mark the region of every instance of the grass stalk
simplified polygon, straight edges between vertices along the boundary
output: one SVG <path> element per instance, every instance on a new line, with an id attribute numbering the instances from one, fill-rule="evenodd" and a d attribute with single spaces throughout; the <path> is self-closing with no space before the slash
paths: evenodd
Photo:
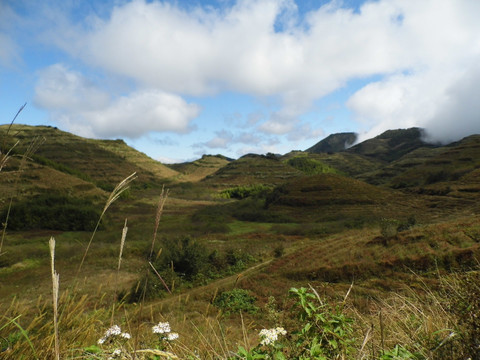
<path id="1" fill-rule="evenodd" d="M 161 281 L 164 286 L 169 294 L 172 294 L 168 286 L 161 276 L 155 268 L 154 266 L 150 261 L 149 264 L 153 270 L 154 272 Z"/>
<path id="2" fill-rule="evenodd" d="M 124 228 L 123 226 L 122 232 L 118 261 L 117 270 L 115 280 L 115 287 L 113 295 L 112 308 L 111 323 L 111 327 L 113 324 L 114 317 L 115 311 L 115 306 L 117 299 L 118 290 L 119 278 L 119 273 L 121 266 L 123 251 L 128 230 L 127 223 L 127 219 L 125 219 Z"/>
<path id="3" fill-rule="evenodd" d="M 162 189 L 157 207 L 154 230 L 151 247 L 149 258 L 149 261 L 152 261 L 156 239 L 157 237 L 159 224 L 163 211 L 164 205 L 168 197 L 168 192 L 169 194 L 168 188 L 166 191 L 163 186 Z"/>
<path id="4" fill-rule="evenodd" d="M 53 286 L 53 310 L 54 328 L 55 346 L 54 350 L 55 354 L 55 359 L 58 360 L 60 359 L 59 343 L 58 320 L 58 306 L 59 284 L 59 274 L 55 270 L 55 239 L 51 236 L 49 243 L 51 262 L 52 288 Z"/>
<path id="5" fill-rule="evenodd" d="M 32 354 L 36 360 L 40 359 L 39 358 L 35 350 L 35 348 L 33 344 L 28 335 L 27 331 L 16 321 L 22 315 L 18 315 L 18 316 L 12 319 L 8 319 L 9 318 L 5 317 L 8 321 L 2 328 L 2 329 L 11 323 L 15 325 L 19 330 L 22 335 L 26 340 L 32 351 Z"/>
<path id="6" fill-rule="evenodd" d="M 169 191 L 162 187 L 162 189 L 157 207 L 155 219 L 154 230 L 153 234 L 151 247 L 148 259 L 150 265 L 157 274 L 157 275 L 164 284 L 167 290 L 171 293 L 168 287 L 151 263 L 153 261 L 153 257 L 156 239 L 161 218 L 163 211 L 164 205 L 168 197 Z M 142 312 L 145 300 L 146 292 L 148 284 L 148 274 L 149 270 L 147 267 L 144 285 L 141 297 L 140 306 L 140 312 Z M 136 358 L 136 352 L 138 348 L 138 338 L 139 328 L 140 324 L 138 324 L 136 334 L 134 341 L 134 345 L 133 360 L 137 359 Z"/>
<path id="7" fill-rule="evenodd" d="M 136 173 L 134 172 L 119 183 L 114 189 L 111 193 L 96 224 L 95 228 L 91 236 L 77 271 L 76 276 L 78 277 L 85 260 L 90 247 L 103 217 L 110 205 L 116 201 L 120 197 L 123 192 L 129 188 L 129 184 L 136 178 Z"/>

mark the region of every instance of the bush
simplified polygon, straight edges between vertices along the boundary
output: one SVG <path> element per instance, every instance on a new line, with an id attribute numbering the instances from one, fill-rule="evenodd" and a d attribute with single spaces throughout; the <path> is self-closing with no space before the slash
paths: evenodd
<path id="1" fill-rule="evenodd" d="M 178 276 L 183 277 L 187 280 L 190 281 L 198 274 L 206 269 L 208 261 L 207 251 L 204 246 L 188 237 L 176 239 L 162 239 L 162 251 L 158 259 L 154 261 L 154 265 L 157 271 L 163 271 L 171 268 Z"/>
<path id="2" fill-rule="evenodd" d="M 242 312 L 246 313 L 255 314 L 259 309 L 256 305 L 255 307 L 256 298 L 250 295 L 248 291 L 243 289 L 234 289 L 230 291 L 225 291 L 221 293 L 218 297 L 216 297 L 213 304 L 223 310 L 225 314 L 238 313 Z"/>
<path id="3" fill-rule="evenodd" d="M 220 195 L 225 198 L 244 199 L 248 197 L 264 197 L 271 191 L 271 187 L 266 185 L 254 184 L 256 185 L 244 186 L 239 186 L 232 188 L 227 189 L 222 191 Z"/>

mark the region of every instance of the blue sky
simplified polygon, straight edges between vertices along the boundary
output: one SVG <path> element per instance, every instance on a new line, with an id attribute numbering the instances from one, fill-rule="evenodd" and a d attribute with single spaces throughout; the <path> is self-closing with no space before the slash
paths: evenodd
<path id="1" fill-rule="evenodd" d="M 221 154 L 234 158 L 250 153 L 285 153 L 291 150 L 305 150 L 333 132 L 357 131 L 362 141 L 389 129 L 417 126 L 426 128 L 429 140 L 449 142 L 480 131 L 480 103 L 477 99 L 480 88 L 480 2 L 468 0 L 332 0 L 178 0 L 174 1 L 116 0 L 101 1 L 59 0 L 0 0 L 0 123 L 9 123 L 23 102 L 28 104 L 16 122 L 34 125 L 51 125 L 84 137 L 123 139 L 130 145 L 159 161 L 174 162 L 193 160 L 204 154 Z"/>

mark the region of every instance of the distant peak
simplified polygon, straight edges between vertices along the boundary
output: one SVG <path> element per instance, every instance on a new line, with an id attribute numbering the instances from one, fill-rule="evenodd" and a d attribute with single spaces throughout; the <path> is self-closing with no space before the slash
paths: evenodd
<path id="1" fill-rule="evenodd" d="M 313 153 L 334 153 L 343 151 L 353 145 L 357 141 L 358 135 L 353 132 L 344 132 L 340 133 L 332 134 L 322 140 L 310 148 L 306 150 L 306 152 Z"/>

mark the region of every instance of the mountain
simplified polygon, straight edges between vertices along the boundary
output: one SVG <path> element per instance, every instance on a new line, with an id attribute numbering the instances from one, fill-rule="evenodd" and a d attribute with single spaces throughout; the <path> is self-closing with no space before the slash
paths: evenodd
<path id="1" fill-rule="evenodd" d="M 344 133 L 340 133 L 332 134 L 327 137 L 305 151 L 309 153 L 334 153 L 343 151 L 356 142 L 358 135 L 352 132 L 346 132 Z"/>
<path id="2" fill-rule="evenodd" d="M 204 179 L 204 182 L 210 184 L 221 184 L 224 186 L 231 186 L 256 184 L 273 185 L 279 184 L 290 178 L 303 175 L 301 171 L 292 167 L 280 160 L 277 156 L 272 154 L 266 155 L 249 154 L 229 163 Z"/>
<path id="3" fill-rule="evenodd" d="M 293 302 L 285 300 L 289 289 L 310 286 L 325 305 L 339 298 L 344 306 L 348 295 L 349 314 L 361 314 L 360 326 L 374 324 L 378 331 L 378 309 L 385 304 L 397 304 L 399 311 L 385 308 L 383 322 L 387 333 L 398 335 L 398 319 L 417 318 L 418 312 L 405 313 L 405 303 L 423 311 L 430 309 L 423 321 L 440 326 L 430 335 L 420 334 L 430 350 L 447 324 L 456 324 L 451 312 L 439 314 L 437 303 L 451 297 L 445 290 L 443 279 L 457 283 L 463 279 L 474 285 L 480 250 L 480 135 L 472 135 L 450 145 L 438 146 L 422 143 L 422 129 L 392 130 L 347 149 L 341 146 L 346 137 L 333 136 L 320 147 L 328 152 L 293 151 L 282 156 L 249 154 L 235 160 L 218 155 L 206 155 L 196 161 L 165 166 L 130 147 L 121 140 L 95 140 L 79 137 L 51 127 L 15 125 L 6 137 L 7 126 L 0 126 L 0 165 L 7 150 L 19 141 L 0 173 L 0 306 L 10 318 L 18 317 L 18 307 L 34 315 L 33 325 L 21 324 L 37 334 L 30 338 L 38 349 L 43 349 L 46 339 L 52 339 L 53 327 L 42 300 L 50 297 L 52 262 L 47 243 L 49 238 L 55 237 L 55 268 L 61 275 L 61 289 L 73 289 L 67 295 L 83 301 L 66 301 L 64 314 L 79 313 L 87 325 L 81 338 L 64 334 L 62 338 L 85 355 L 85 350 L 97 337 L 89 324 L 111 324 L 111 300 L 126 299 L 122 306 L 131 314 L 138 314 L 142 323 L 152 317 L 148 309 L 163 309 L 161 319 L 180 319 L 173 323 L 180 333 L 188 334 L 189 317 L 197 322 L 199 311 L 207 322 L 199 329 L 211 329 L 211 318 L 235 330 L 238 336 L 227 335 L 225 343 L 237 345 L 243 334 L 237 325 L 244 320 L 254 328 L 276 323 L 279 313 L 281 324 L 289 325 L 297 322 L 287 316 Z M 224 313 L 214 300 L 238 290 L 250 293 L 253 303 L 268 310 L 239 315 Z M 102 213 L 112 187 L 135 170 L 139 176 L 125 192 Z M 136 312 L 141 287 L 145 293 L 145 314 Z M 6 338 L 18 328 L 8 323 L 0 337 Z M 461 297 L 461 302 L 478 300 L 478 291 Z M 25 340 L 23 345 L 16 342 L 12 349 L 31 348 Z M 115 321 L 124 321 L 123 312 L 117 311 Z M 208 335 L 214 345 L 218 339 L 214 331 Z M 408 339 L 412 332 L 409 327 L 403 337 Z M 453 310 L 459 303 L 445 303 Z M 437 291 L 440 297 L 424 297 Z M 100 216 L 98 231 L 92 233 Z M 379 331 L 373 335 L 379 345 Z M 246 302 L 238 296 L 236 304 Z M 361 348 L 364 336 L 358 336 Z"/>
<path id="4" fill-rule="evenodd" d="M 8 125 L 0 125 L 0 144 L 3 153 L 12 148 L 11 156 L 6 165 L 2 170 L 0 178 L 0 209 L 13 195 L 18 199 L 27 198 L 40 194 L 54 192 L 82 198 L 103 199 L 121 181 L 136 171 L 138 177 L 132 186 L 138 188 L 159 187 L 178 176 L 178 172 L 150 158 L 146 155 L 130 147 L 122 140 L 97 140 L 80 137 L 49 126 L 31 126 L 14 124 L 10 129 L 7 137 Z M 23 154 L 27 154 L 27 158 L 22 158 Z"/>
<path id="5" fill-rule="evenodd" d="M 417 186 L 430 187 L 436 184 L 442 184 L 451 188 L 455 186 L 469 187 L 473 183 L 478 184 L 478 179 L 475 174 L 477 174 L 480 167 L 480 135 L 471 135 L 457 142 L 452 143 L 446 146 L 436 148 L 435 151 L 430 150 L 429 156 L 420 163 L 413 165 L 411 164 L 391 180 L 392 186 L 399 188 Z"/>
<path id="6" fill-rule="evenodd" d="M 422 147 L 433 148 L 436 146 L 434 145 L 423 142 L 423 129 L 417 128 L 405 129 L 389 130 L 371 139 L 366 140 L 350 148 L 346 151 L 380 160 L 386 162 L 391 162 L 398 159 L 412 151 Z"/>
<path id="7" fill-rule="evenodd" d="M 146 155 L 130 147 L 122 140 L 99 140 L 83 138 L 50 126 L 37 126 L 13 125 L 10 130 L 8 140 L 4 147 L 8 147 L 18 141 L 18 145 L 14 149 L 16 153 L 21 154 L 35 141 L 36 143 L 35 150 L 32 155 L 32 159 L 35 163 L 52 167 L 64 172 L 97 182 L 106 182 L 117 183 L 133 172 L 137 172 L 140 180 L 145 182 L 171 178 L 178 176 L 177 172 L 150 158 Z M 0 140 L 5 137 L 8 126 L 2 125 L 0 129 Z"/>
<path id="8" fill-rule="evenodd" d="M 286 214 L 300 222 L 321 222 L 346 219 L 365 221 L 371 221 L 382 217 L 405 216 L 412 213 L 412 208 L 420 206 L 421 202 L 402 193 L 391 189 L 378 187 L 349 177 L 336 174 L 320 174 L 316 175 L 293 178 L 276 188 L 266 203 L 271 212 L 279 211 Z"/>
<path id="9" fill-rule="evenodd" d="M 177 164 L 167 164 L 167 166 L 181 174 L 180 179 L 186 181 L 193 181 L 191 182 L 199 181 L 210 175 L 214 173 L 218 170 L 226 165 L 233 160 L 222 155 L 203 155 L 201 158 L 192 162 L 188 162 Z"/>

